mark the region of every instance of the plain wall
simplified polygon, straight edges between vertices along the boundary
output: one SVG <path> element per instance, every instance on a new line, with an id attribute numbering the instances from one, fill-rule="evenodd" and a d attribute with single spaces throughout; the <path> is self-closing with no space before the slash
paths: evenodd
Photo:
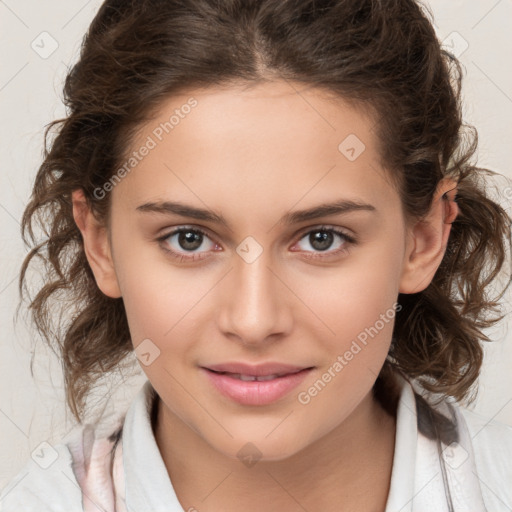
<path id="1" fill-rule="evenodd" d="M 31 328 L 24 308 L 17 324 L 13 321 L 18 300 L 17 279 L 21 262 L 26 252 L 20 237 L 20 218 L 30 195 L 32 183 L 42 155 L 44 126 L 52 120 L 64 116 L 65 111 L 61 101 L 63 80 L 68 66 L 76 59 L 82 37 L 101 3 L 97 0 L 37 1 L 0 1 L 0 37 L 2 52 L 0 71 L 1 146 L 0 229 L 0 317 L 1 321 L 0 404 L 0 489 L 21 469 L 34 449 L 44 440 L 54 445 L 73 427 L 71 415 L 65 411 L 60 363 L 39 341 L 34 349 L 32 342 L 39 339 L 37 333 Z M 480 141 L 479 164 L 511 177 L 512 68 L 509 63 L 512 35 L 512 2 L 506 1 L 432 0 L 429 4 L 434 12 L 436 29 L 440 39 L 459 55 L 466 71 L 464 89 L 466 121 L 477 126 Z M 472 407 L 486 416 L 512 425 L 512 341 L 508 330 L 510 315 L 490 335 L 494 343 L 487 347 L 478 400 Z M 139 369 L 139 376 L 129 379 L 112 392 L 113 399 L 108 403 L 115 414 L 126 406 L 145 378 Z M 499 192 L 501 201 L 509 210 L 512 194 L 503 187 Z M 32 350 L 36 355 L 34 368 L 29 367 Z"/>

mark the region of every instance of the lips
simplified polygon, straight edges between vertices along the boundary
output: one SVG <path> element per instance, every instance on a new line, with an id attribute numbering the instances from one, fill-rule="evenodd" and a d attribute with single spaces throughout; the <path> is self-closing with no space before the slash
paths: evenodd
<path id="1" fill-rule="evenodd" d="M 243 363 L 226 363 L 201 368 L 208 381 L 218 392 L 232 400 L 244 405 L 255 405 L 260 406 L 272 403 L 286 396 L 305 379 L 314 367 L 304 367 L 278 363 L 270 363 L 259 365 L 250 365 Z"/>

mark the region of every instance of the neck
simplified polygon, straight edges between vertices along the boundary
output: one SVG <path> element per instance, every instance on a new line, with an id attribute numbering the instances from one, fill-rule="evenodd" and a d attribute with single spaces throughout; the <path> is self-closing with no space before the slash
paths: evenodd
<path id="1" fill-rule="evenodd" d="M 240 510 L 247 512 L 266 510 L 282 512 L 300 510 L 348 511 L 353 510 L 384 510 L 389 490 L 395 438 L 395 417 L 389 406 L 383 407 L 371 390 L 345 421 L 323 437 L 292 456 L 280 461 L 259 461 L 253 466 L 247 467 L 215 450 L 201 437 L 191 429 L 159 400 L 155 424 L 155 437 L 177 496 L 184 509 L 205 512 Z"/>

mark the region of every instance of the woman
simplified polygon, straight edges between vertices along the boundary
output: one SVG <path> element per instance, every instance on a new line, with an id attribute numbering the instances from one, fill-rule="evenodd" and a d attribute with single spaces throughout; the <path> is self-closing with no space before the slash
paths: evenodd
<path id="1" fill-rule="evenodd" d="M 48 237 L 23 263 L 21 282 L 30 259 L 47 244 L 49 267 L 46 284 L 31 304 L 39 327 L 60 348 L 70 408 L 80 422 L 87 394 L 98 377 L 117 368 L 134 351 L 148 379 L 126 414 L 105 437 L 98 436 L 94 425 L 81 425 L 65 441 L 30 462 L 1 496 L 4 510 L 154 510 L 386 510 L 507 510 L 512 501 L 506 482 L 511 478 L 512 429 L 485 421 L 457 404 L 470 397 L 482 363 L 482 329 L 500 319 L 491 315 L 500 297 L 490 297 L 490 285 L 499 277 L 510 241 L 510 217 L 487 195 L 480 179 L 486 172 L 469 162 L 477 144 L 464 144 L 459 97 L 460 75 L 457 61 L 441 49 L 429 20 L 413 0 L 312 2 L 105 1 L 89 30 L 79 60 L 66 79 L 65 94 L 70 111 L 40 169 L 22 225 L 27 229 L 35 215 L 49 206 Z M 61 288 L 77 310 L 62 336 L 52 339 L 47 304 Z"/>

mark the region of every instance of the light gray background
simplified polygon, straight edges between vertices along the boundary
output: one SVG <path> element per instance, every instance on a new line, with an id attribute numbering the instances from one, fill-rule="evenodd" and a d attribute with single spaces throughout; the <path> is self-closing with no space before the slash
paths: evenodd
<path id="1" fill-rule="evenodd" d="M 42 156 L 44 126 L 52 120 L 66 115 L 60 99 L 62 84 L 68 65 L 77 57 L 81 39 L 102 1 L 96 0 L 39 1 L 31 0 L 0 0 L 0 40 L 2 51 L 0 71 L 1 145 L 0 230 L 0 313 L 1 325 L 0 393 L 0 489 L 19 470 L 41 442 L 57 443 L 73 425 L 71 415 L 65 412 L 60 363 L 41 343 L 37 344 L 33 377 L 30 368 L 31 342 L 39 337 L 30 327 L 24 310 L 15 326 L 13 318 L 18 299 L 17 280 L 20 264 L 26 252 L 19 233 L 19 221 L 30 194 L 33 179 Z M 512 69 L 510 65 L 512 0 L 430 0 L 438 36 L 459 55 L 466 69 L 464 88 L 466 120 L 478 127 L 480 140 L 479 164 L 511 177 Z M 511 319 L 509 314 L 499 327 L 489 333 L 496 342 L 486 349 L 485 365 L 480 381 L 480 394 L 473 407 L 480 413 L 512 425 L 512 345 L 508 328 Z M 145 378 L 139 369 L 139 376 L 128 380 L 116 389 L 109 404 L 115 414 L 124 409 Z M 510 208 L 512 192 L 502 187 L 500 197 L 506 208 Z"/>

